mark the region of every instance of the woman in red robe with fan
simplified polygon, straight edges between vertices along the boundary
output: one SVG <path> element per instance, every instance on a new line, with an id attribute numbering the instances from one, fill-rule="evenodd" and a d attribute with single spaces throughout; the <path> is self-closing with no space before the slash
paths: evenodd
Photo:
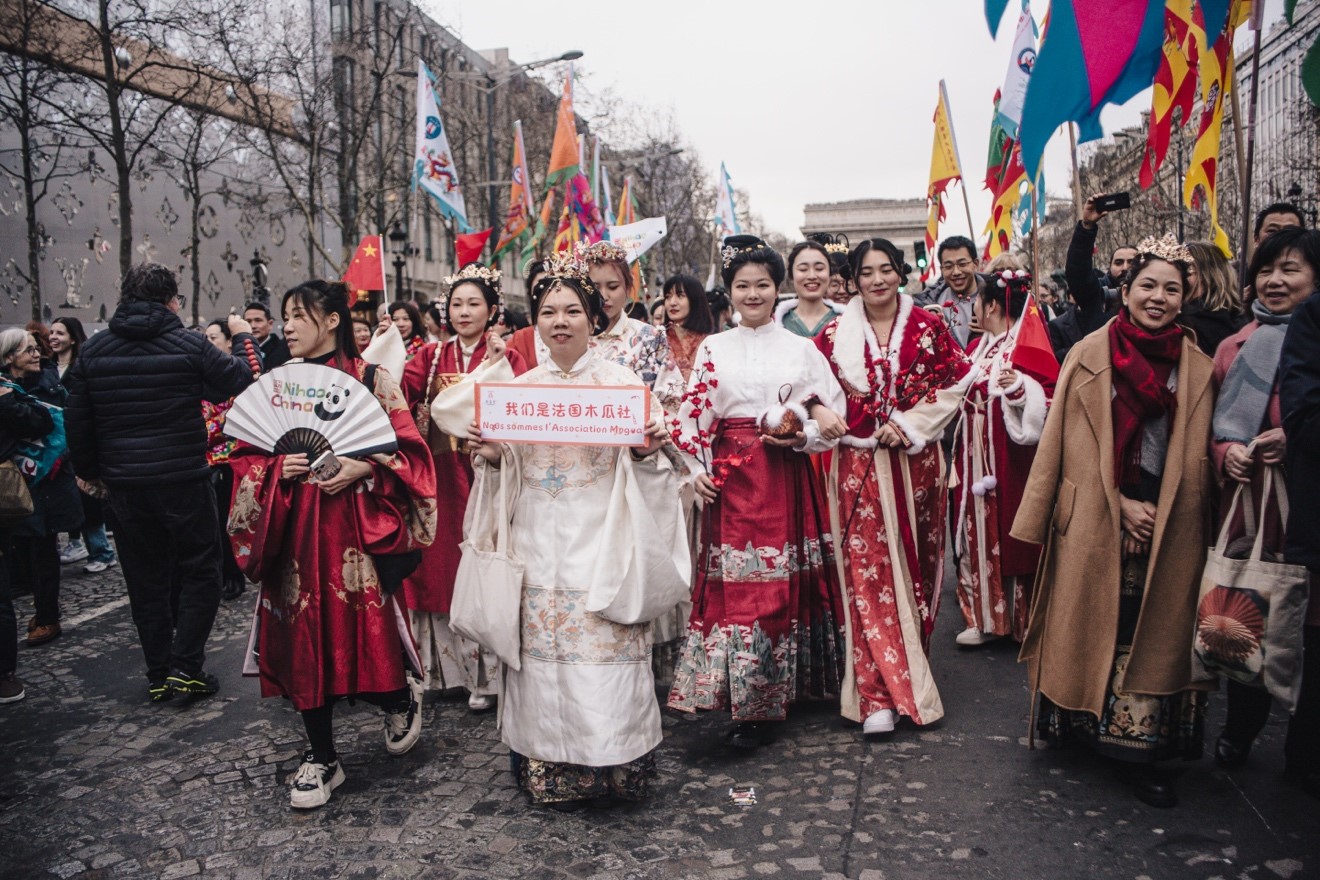
<path id="1" fill-rule="evenodd" d="M 448 622 L 460 552 L 464 514 L 474 473 L 465 440 L 447 433 L 432 421 L 431 404 L 443 391 L 462 396 L 467 408 L 472 409 L 473 372 L 480 372 L 482 381 L 508 381 L 528 369 L 519 352 L 507 350 L 504 340 L 492 329 L 501 315 L 500 271 L 472 262 L 445 280 L 451 288 L 441 311 L 451 338 L 443 343 L 431 343 L 421 348 L 404 369 L 401 387 L 422 437 L 428 444 L 436 466 L 436 507 L 446 512 L 438 521 L 436 539 L 423 553 L 421 565 L 404 581 L 404 598 L 422 664 L 424 685 L 432 690 L 462 687 L 469 692 L 469 708 L 475 712 L 492 709 L 497 689 L 495 654 L 451 632 Z"/>
<path id="2" fill-rule="evenodd" d="M 420 738 L 421 682 L 405 679 L 405 652 L 413 650 L 397 591 L 408 561 L 433 540 L 436 522 L 434 465 L 394 378 L 382 369 L 369 367 L 357 354 L 345 285 L 316 279 L 287 291 L 282 305 L 286 339 L 294 358 L 339 369 L 369 387 L 387 414 L 397 440 L 397 451 L 364 459 L 341 457 L 339 473 L 326 479 L 311 479 L 306 454 L 274 455 L 242 443 L 230 460 L 236 484 L 229 526 L 236 555 L 249 579 L 261 585 L 253 643 L 263 696 L 286 696 L 302 715 L 311 745 L 292 784 L 291 806 L 304 809 L 322 806 L 345 777 L 335 750 L 332 731 L 332 707 L 340 698 L 353 697 L 386 709 L 385 742 L 388 753 L 401 755 Z"/>
<path id="3" fill-rule="evenodd" d="M 831 515 L 844 573 L 849 664 L 841 696 L 843 715 L 863 723 L 864 735 L 891 734 L 900 714 L 923 726 L 943 717 L 943 709 L 927 657 L 943 573 L 943 541 L 947 492 L 944 460 L 939 440 L 972 380 L 972 367 L 943 321 L 900 292 L 909 270 L 901 250 L 886 239 L 867 239 L 851 250 L 849 259 L 860 293 L 814 341 L 828 360 L 846 395 L 848 429 L 832 461 L 829 482 Z"/>

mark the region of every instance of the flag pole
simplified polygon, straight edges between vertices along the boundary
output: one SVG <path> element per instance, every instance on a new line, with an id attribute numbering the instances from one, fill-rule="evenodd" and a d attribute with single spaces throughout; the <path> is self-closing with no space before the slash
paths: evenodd
<path id="1" fill-rule="evenodd" d="M 1073 122 L 1068 122 L 1066 125 L 1069 136 L 1073 190 L 1073 198 L 1076 217 L 1081 217 L 1083 203 L 1077 154 L 1077 133 Z"/>
<path id="2" fill-rule="evenodd" d="M 1251 216 L 1251 196 L 1259 84 L 1260 58 L 1262 30 L 1263 2 L 1253 4 L 1250 26 L 1254 30 L 1252 64 L 1252 77 L 1246 134 L 1247 141 L 1245 171 L 1241 189 L 1242 211 L 1242 229 L 1241 246 L 1238 255 L 1239 277 L 1239 287 L 1245 289 L 1250 246 Z M 1235 66 L 1232 60 L 1232 50 L 1229 46 L 1230 69 Z"/>
<path id="3" fill-rule="evenodd" d="M 951 106 L 947 94 L 945 80 L 940 80 L 940 94 L 948 117 L 950 137 L 952 141 L 955 157 L 958 164 L 960 189 L 962 193 L 970 237 L 975 241 L 977 236 L 971 216 L 970 205 L 965 178 L 962 167 L 960 152 L 958 148 L 955 129 L 952 120 Z"/>
<path id="4" fill-rule="evenodd" d="M 1038 210 L 1038 197 L 1036 184 L 1030 185 L 1030 196 L 1031 202 L 1030 206 L 1032 223 L 1031 230 L 1031 240 L 1032 284 L 1031 295 L 1034 299 L 1039 279 L 1038 229 L 1040 225 Z"/>

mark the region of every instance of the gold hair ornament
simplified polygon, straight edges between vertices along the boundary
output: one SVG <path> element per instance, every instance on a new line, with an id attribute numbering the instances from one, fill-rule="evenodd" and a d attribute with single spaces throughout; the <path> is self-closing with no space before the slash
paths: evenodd
<path id="1" fill-rule="evenodd" d="M 1139 255 L 1152 256 L 1167 262 L 1190 264 L 1194 261 L 1189 249 L 1178 241 L 1172 233 L 1167 233 L 1161 238 L 1157 239 L 1151 235 L 1139 242 L 1136 248 Z"/>

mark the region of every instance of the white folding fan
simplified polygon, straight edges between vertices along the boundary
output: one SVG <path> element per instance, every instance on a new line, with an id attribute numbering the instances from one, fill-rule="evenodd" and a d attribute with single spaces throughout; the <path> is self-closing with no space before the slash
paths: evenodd
<path id="1" fill-rule="evenodd" d="M 254 384 L 237 396 L 226 416 L 224 433 L 231 438 L 244 441 L 273 454 L 306 453 L 312 462 L 328 450 L 339 456 L 356 456 L 395 451 L 398 446 L 395 431 L 382 405 L 367 387 L 343 371 L 319 364 L 293 363 L 284 365 L 262 375 Z"/>

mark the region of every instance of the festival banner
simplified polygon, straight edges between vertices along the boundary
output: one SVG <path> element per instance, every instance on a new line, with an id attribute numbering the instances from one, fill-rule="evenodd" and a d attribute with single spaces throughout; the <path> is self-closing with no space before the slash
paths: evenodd
<path id="1" fill-rule="evenodd" d="M 1001 96 L 997 106 L 995 124 L 1002 127 L 1012 139 L 1017 137 L 1030 76 L 1036 60 L 1036 27 L 1028 4 L 1024 3 L 1018 23 L 1004 84 L 1000 91 Z"/>
<path id="2" fill-rule="evenodd" d="M 604 446 L 643 446 L 646 442 L 645 432 L 650 420 L 650 394 L 644 386 L 562 385 L 498 383 L 477 383 L 474 388 L 477 421 L 484 440 L 517 443 Z"/>
<path id="3" fill-rule="evenodd" d="M 636 221 L 635 208 L 635 202 L 632 195 L 632 176 L 625 176 L 623 189 L 621 192 L 619 206 L 615 224 L 621 226 L 630 224 Z"/>
<path id="4" fill-rule="evenodd" d="M 531 195 L 521 123 L 519 119 L 515 124 L 515 135 L 511 185 L 508 211 L 493 253 L 493 259 L 498 259 L 501 253 L 510 247 L 529 230 L 534 208 Z"/>
<path id="5" fill-rule="evenodd" d="M 454 236 L 456 259 L 456 265 L 461 267 L 478 260 L 493 231 L 491 228 L 467 234 L 459 234 Z"/>
<path id="6" fill-rule="evenodd" d="M 628 262 L 633 263 L 667 235 L 667 223 L 665 217 L 646 219 L 622 226 L 610 226 L 607 231 L 607 239 L 623 248 L 627 253 Z"/>
<path id="7" fill-rule="evenodd" d="M 461 191 L 458 171 L 440 115 L 440 100 L 435 90 L 434 78 L 424 63 L 419 59 L 416 98 L 416 135 L 413 189 L 420 187 L 435 199 L 442 213 L 453 218 L 462 230 L 468 230 L 464 201 Z"/>
<path id="8" fill-rule="evenodd" d="M 1168 0 L 1165 15 L 1165 34 L 1160 67 L 1155 77 L 1148 128 L 1148 140 L 1140 171 L 1140 185 L 1144 190 L 1152 185 L 1168 151 L 1172 135 L 1175 110 L 1179 115 L 1179 127 L 1185 125 L 1191 117 L 1196 93 L 1198 54 L 1193 25 L 1193 0 Z"/>
<path id="9" fill-rule="evenodd" d="M 615 217 L 612 194 L 609 179 L 608 166 L 601 166 L 601 191 L 600 208 L 603 216 L 608 224 Z"/>
<path id="10" fill-rule="evenodd" d="M 736 215 L 734 196 L 731 179 L 723 162 L 721 164 L 715 217 L 713 219 L 721 237 L 741 234 L 741 228 Z"/>
<path id="11" fill-rule="evenodd" d="M 935 254 L 938 235 L 938 225 L 947 215 L 942 199 L 949 185 L 955 180 L 961 181 L 962 177 L 947 107 L 945 84 L 941 79 L 939 97 L 934 117 L 934 136 L 927 196 L 930 208 L 926 233 L 926 245 L 929 254 Z M 933 270 L 933 259 L 921 279 L 926 281 Z"/>
<path id="12" fill-rule="evenodd" d="M 558 107 L 556 129 L 553 141 L 550 162 L 547 173 L 546 186 L 551 187 L 564 180 L 577 171 L 579 167 L 579 152 L 575 116 L 573 108 L 573 71 L 571 63 L 567 73 L 560 102 Z"/>

